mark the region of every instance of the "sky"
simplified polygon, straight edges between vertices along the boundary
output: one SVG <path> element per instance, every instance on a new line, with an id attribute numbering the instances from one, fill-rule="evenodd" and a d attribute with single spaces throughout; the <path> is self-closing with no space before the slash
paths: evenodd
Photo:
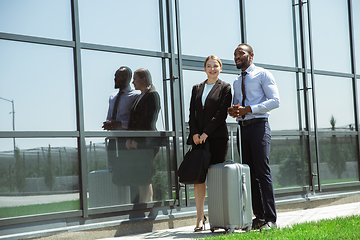
<path id="1" fill-rule="evenodd" d="M 75 96 L 72 49 L 68 48 L 0 40 L 0 97 L 15 101 L 15 129 L 25 131 L 76 131 Z M 161 51 L 160 40 L 158 0 L 123 1 L 109 0 L 102 1 L 86 0 L 79 0 L 80 18 L 80 40 L 83 42 L 156 51 Z M 202 1 L 180 0 L 181 53 L 205 58 L 209 55 L 217 55 L 223 60 L 233 60 L 233 50 L 241 42 L 238 0 L 217 1 L 213 0 Z M 85 131 L 102 131 L 101 126 L 106 116 L 109 95 L 114 92 L 113 83 L 114 71 L 124 64 L 134 70 L 143 67 L 148 68 L 152 75 L 155 86 L 161 97 L 163 90 L 161 60 L 156 58 L 82 50 L 81 54 L 85 123 Z M 295 67 L 291 0 L 278 0 L 274 2 L 266 0 L 245 1 L 246 15 L 247 42 L 254 48 L 254 63 Z M 71 26 L 70 1 L 56 0 L 51 1 L 41 0 L 0 0 L 0 32 L 12 33 L 65 40 L 72 40 Z M 345 0 L 311 0 L 311 10 L 314 63 L 315 69 L 320 70 L 350 73 L 350 55 Z M 354 123 L 351 79 L 316 75 L 315 79 L 317 118 L 319 128 L 328 128 L 331 116 L 335 117 L 339 127 Z M 270 121 L 272 130 L 296 130 L 298 126 L 298 104 L 296 96 L 296 74 L 272 70 L 279 89 L 281 102 L 280 108 L 271 112 Z M 194 84 L 204 81 L 206 76 L 205 72 L 184 70 L 183 74 L 185 117 L 187 121 L 191 89 Z M 20 148 L 29 148 L 41 145 L 62 145 L 76 147 L 76 140 L 70 139 L 17 139 Z M 0 99 L 0 131 L 12 131 L 11 103 Z M 356 55 L 360 59 L 360 5 L 359 1 L 353 1 L 354 12 Z M 0 151 L 12 149 L 12 139 L 0 139 Z M 164 101 L 162 101 L 162 110 L 157 123 L 158 130 L 164 130 Z M 219 78 L 232 84 L 237 75 L 221 73 Z M 305 110 L 302 96 L 300 100 L 301 112 Z M 232 118 L 228 116 L 228 122 L 235 122 Z M 360 60 L 355 65 L 360 69 Z"/>

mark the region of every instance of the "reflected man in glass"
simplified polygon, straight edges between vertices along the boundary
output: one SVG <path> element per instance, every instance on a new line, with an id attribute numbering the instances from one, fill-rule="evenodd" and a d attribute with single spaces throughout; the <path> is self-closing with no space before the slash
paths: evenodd
<path id="1" fill-rule="evenodd" d="M 132 76 L 132 72 L 131 69 L 125 66 L 122 66 L 116 71 L 114 80 L 115 84 L 115 89 L 119 89 L 119 91 L 113 94 L 109 98 L 109 107 L 107 116 L 106 120 L 103 124 L 102 128 L 105 130 L 125 130 L 128 128 L 128 124 L 130 116 L 130 111 L 135 100 L 139 95 L 139 91 L 136 91 L 130 88 L 129 84 Z"/>

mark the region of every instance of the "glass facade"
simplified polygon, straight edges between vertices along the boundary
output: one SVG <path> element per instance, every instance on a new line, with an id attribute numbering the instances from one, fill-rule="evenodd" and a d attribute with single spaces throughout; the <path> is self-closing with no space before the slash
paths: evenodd
<path id="1" fill-rule="evenodd" d="M 153 202 L 161 206 L 188 206 L 195 201 L 191 186 L 182 187 L 178 182 L 177 169 L 187 149 L 183 142 L 188 133 L 189 106 L 192 86 L 206 79 L 203 63 L 208 55 L 217 55 L 223 62 L 223 69 L 219 77 L 232 85 L 239 72 L 236 68 L 233 59 L 234 50 L 240 42 L 250 43 L 254 50 L 254 64 L 272 71 L 279 88 L 281 103 L 279 108 L 271 112 L 270 121 L 272 136 L 270 166 L 273 174 L 276 197 L 309 191 L 314 194 L 355 185 L 359 187 L 359 133 L 360 5 L 359 1 L 349 0 L 316 1 L 280 0 L 272 3 L 266 0 L 192 1 L 163 0 L 115 1 L 88 1 L 82 0 L 60 1 L 0 1 L 0 227 L 33 222 L 29 216 L 36 215 L 38 221 L 76 217 L 86 218 L 99 214 L 123 213 L 133 210 L 151 210 Z M 133 84 L 137 69 L 148 68 L 156 93 L 156 108 L 152 109 L 151 128 L 134 127 L 130 129 L 105 130 L 101 127 L 107 119 L 112 97 L 118 92 L 115 82 L 116 72 L 122 65 L 132 69 L 131 88 L 141 89 Z M 237 123 L 229 116 L 227 120 L 230 135 L 228 157 L 239 161 L 235 137 Z M 146 120 L 145 115 L 136 116 L 133 112 L 134 121 Z M 153 100 L 140 101 L 132 109 Z"/>

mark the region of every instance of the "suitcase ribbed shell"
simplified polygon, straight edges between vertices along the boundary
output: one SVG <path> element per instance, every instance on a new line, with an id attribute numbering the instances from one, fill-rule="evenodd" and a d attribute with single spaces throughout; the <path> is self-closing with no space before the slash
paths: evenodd
<path id="1" fill-rule="evenodd" d="M 211 226 L 211 230 L 214 231 L 214 228 L 223 228 L 230 233 L 234 231 L 234 229 L 243 229 L 247 231 L 251 229 L 252 219 L 251 197 L 250 170 L 248 165 L 237 163 L 232 161 L 213 165 L 209 168 L 207 181 L 208 187 L 208 209 L 209 221 Z"/>

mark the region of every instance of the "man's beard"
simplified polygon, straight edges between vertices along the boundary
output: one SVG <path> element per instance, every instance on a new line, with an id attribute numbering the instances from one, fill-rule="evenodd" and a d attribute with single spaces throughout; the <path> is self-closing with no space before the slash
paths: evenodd
<path id="1" fill-rule="evenodd" d="M 242 69 L 245 65 L 243 62 L 239 64 L 236 64 L 237 69 Z"/>

